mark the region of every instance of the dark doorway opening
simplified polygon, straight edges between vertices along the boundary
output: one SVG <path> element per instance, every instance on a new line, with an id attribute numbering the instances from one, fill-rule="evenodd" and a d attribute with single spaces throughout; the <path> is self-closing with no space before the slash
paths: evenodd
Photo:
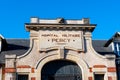
<path id="1" fill-rule="evenodd" d="M 57 61 L 52 61 L 44 65 L 42 69 L 41 76 L 42 79 L 40 80 L 82 80 L 82 72 L 79 66 L 75 63 L 70 61 L 62 60 L 55 60 Z"/>
<path id="2" fill-rule="evenodd" d="M 18 80 L 28 80 L 28 75 L 20 75 L 22 74 L 18 75 Z"/>
<path id="3" fill-rule="evenodd" d="M 104 80 L 104 74 L 95 74 L 94 77 L 95 80 Z"/>

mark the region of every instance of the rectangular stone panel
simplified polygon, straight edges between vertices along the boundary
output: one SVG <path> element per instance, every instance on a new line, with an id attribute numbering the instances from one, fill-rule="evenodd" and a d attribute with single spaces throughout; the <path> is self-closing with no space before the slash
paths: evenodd
<path id="1" fill-rule="evenodd" d="M 71 31 L 73 30 L 69 31 L 67 31 L 55 30 L 57 31 L 53 30 L 40 30 L 39 33 L 39 44 L 40 46 L 39 47 L 40 51 L 48 50 L 49 49 L 59 48 L 63 47 L 61 48 L 65 47 L 63 48 L 73 49 L 81 51 L 85 50 L 83 48 L 83 41 L 84 43 L 83 38 L 83 32 L 81 31 Z"/>

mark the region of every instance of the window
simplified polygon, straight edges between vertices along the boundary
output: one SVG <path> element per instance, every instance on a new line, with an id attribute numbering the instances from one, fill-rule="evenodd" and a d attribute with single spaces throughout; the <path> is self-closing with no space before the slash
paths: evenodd
<path id="1" fill-rule="evenodd" d="M 118 49 L 120 52 L 120 43 L 118 43 Z"/>
<path id="2" fill-rule="evenodd" d="M 104 74 L 94 74 L 94 80 L 104 80 Z"/>
<path id="3" fill-rule="evenodd" d="M 114 52 L 118 55 L 116 56 L 120 56 L 120 43 L 118 42 L 114 42 Z"/>
<path id="4" fill-rule="evenodd" d="M 23 75 L 25 74 L 19 74 L 18 76 L 18 80 L 28 80 L 28 75 L 27 74 Z"/>

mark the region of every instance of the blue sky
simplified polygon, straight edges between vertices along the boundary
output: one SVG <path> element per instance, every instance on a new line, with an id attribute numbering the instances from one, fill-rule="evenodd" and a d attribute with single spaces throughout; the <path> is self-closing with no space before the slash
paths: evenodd
<path id="1" fill-rule="evenodd" d="M 24 23 L 29 23 L 30 21 L 30 17 L 49 18 L 55 19 L 58 17 L 62 17 L 66 19 L 75 19 L 90 18 L 90 22 L 97 25 L 92 35 L 93 35 L 92 38 L 95 39 L 109 39 L 114 33 L 119 31 L 120 33 L 120 0 L 0 0 L 0 34 L 1 34 L 6 38 L 29 38 L 29 31 L 28 33 L 25 29 Z"/>

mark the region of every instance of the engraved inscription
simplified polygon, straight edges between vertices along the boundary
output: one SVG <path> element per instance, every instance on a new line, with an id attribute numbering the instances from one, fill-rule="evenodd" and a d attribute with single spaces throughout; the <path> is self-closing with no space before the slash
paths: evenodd
<path id="1" fill-rule="evenodd" d="M 40 37 L 39 35 L 40 41 L 39 40 L 40 44 L 40 49 L 45 49 L 53 47 L 59 47 L 63 46 L 66 47 L 75 48 L 81 50 L 83 49 L 83 45 L 82 40 L 83 42 L 82 36 L 82 32 L 80 31 L 40 31 Z"/>

